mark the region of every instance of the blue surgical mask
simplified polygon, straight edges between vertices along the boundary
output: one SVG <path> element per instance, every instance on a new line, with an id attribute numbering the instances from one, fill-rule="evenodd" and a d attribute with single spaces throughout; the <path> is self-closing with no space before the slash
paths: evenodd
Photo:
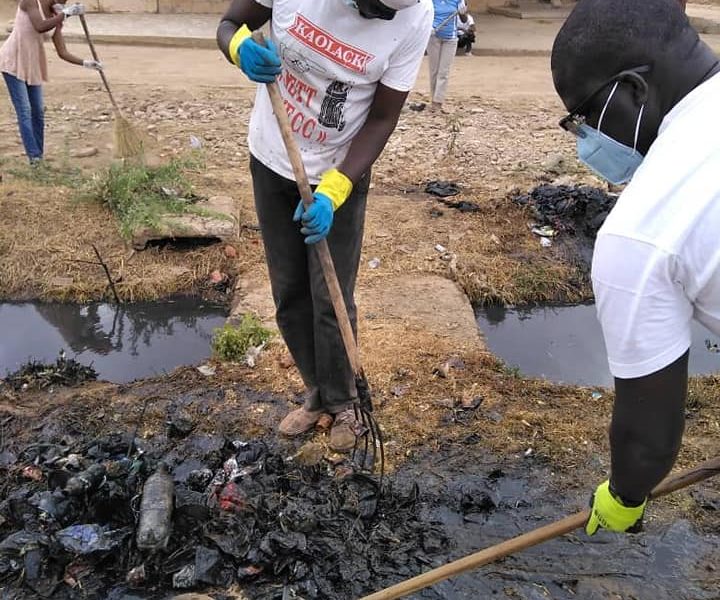
<path id="1" fill-rule="evenodd" d="M 619 185 L 629 182 L 645 157 L 636 150 L 641 121 L 644 110 L 644 105 L 641 107 L 635 129 L 634 144 L 632 148 L 621 143 L 600 131 L 604 115 L 620 82 L 616 82 L 601 113 L 597 130 L 583 123 L 578 126 L 577 149 L 578 159 L 602 178 L 615 185 Z"/>

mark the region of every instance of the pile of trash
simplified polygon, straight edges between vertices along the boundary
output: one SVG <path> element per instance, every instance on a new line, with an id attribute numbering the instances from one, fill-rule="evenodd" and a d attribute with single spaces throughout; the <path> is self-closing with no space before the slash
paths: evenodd
<path id="1" fill-rule="evenodd" d="M 311 466 L 299 464 L 260 441 L 231 441 L 222 436 L 193 433 L 192 422 L 169 425 L 167 435 L 143 442 L 144 449 L 130 443 L 128 435 L 112 435 L 93 440 L 66 433 L 40 434 L 43 440 L 22 449 L 10 448 L 0 454 L 0 589 L 13 590 L 12 598 L 118 598 L 127 593 L 224 588 L 238 582 L 249 598 L 312 598 L 345 599 L 360 596 L 421 571 L 450 545 L 438 524 L 421 519 L 418 487 L 410 482 L 404 491 L 387 484 L 381 489 L 374 478 L 323 462 Z"/>
<path id="2" fill-rule="evenodd" d="M 93 381 L 97 379 L 97 373 L 93 367 L 84 365 L 72 358 L 68 358 L 62 350 L 55 362 L 48 364 L 34 360 L 29 361 L 17 370 L 8 374 L 4 380 L 5 384 L 15 391 L 30 389 L 42 389 L 54 386 L 75 386 L 87 381 Z"/>
<path id="3" fill-rule="evenodd" d="M 531 209 L 535 223 L 534 227 L 538 228 L 546 234 L 553 232 L 550 236 L 560 233 L 567 233 L 571 235 L 581 235 L 593 239 L 617 201 L 617 195 L 607 193 L 600 189 L 588 186 L 576 186 L 543 184 L 535 188 L 529 193 L 513 193 L 510 200 L 522 206 L 527 206 Z"/>

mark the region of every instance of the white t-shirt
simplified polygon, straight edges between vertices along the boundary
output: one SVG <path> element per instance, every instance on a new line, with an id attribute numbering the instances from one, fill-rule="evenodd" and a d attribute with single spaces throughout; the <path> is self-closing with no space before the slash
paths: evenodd
<path id="1" fill-rule="evenodd" d="M 417 5 L 398 11 L 393 20 L 366 19 L 342 0 L 254 0 L 260 4 L 272 9 L 271 36 L 281 57 L 283 69 L 277 80 L 311 183 L 317 183 L 323 172 L 341 164 L 352 140 L 366 120 L 378 82 L 397 91 L 410 91 L 414 85 L 430 32 L 433 12 L 431 0 L 420 0 Z M 267 167 L 284 177 L 295 179 L 273 112 L 266 86 L 259 85 L 250 122 L 248 139 L 250 152 Z"/>
<path id="2" fill-rule="evenodd" d="M 649 375 L 671 364 L 687 351 L 691 342 L 690 322 L 695 318 L 716 334 L 720 334 L 720 117 L 720 75 L 716 75 L 694 90 L 672 109 L 662 122 L 657 139 L 598 234 L 592 268 L 593 286 L 609 359 L 610 370 L 615 377 L 626 379 Z"/>
<path id="3" fill-rule="evenodd" d="M 468 13 L 466 16 L 467 21 L 463 23 L 459 16 L 457 17 L 456 21 L 457 27 L 459 32 L 464 32 L 470 29 L 470 27 L 474 26 L 474 21 L 473 17 Z"/>

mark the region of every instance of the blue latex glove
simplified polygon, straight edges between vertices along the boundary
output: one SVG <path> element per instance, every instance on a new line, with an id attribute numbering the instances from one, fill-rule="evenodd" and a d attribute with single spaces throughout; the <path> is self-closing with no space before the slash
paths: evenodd
<path id="1" fill-rule="evenodd" d="M 333 221 L 334 208 L 331 200 L 328 196 L 316 192 L 314 195 L 314 201 L 306 210 L 301 199 L 292 219 L 296 222 L 302 221 L 301 233 L 306 236 L 305 241 L 306 244 L 314 244 L 326 238 L 331 228 Z"/>
<path id="2" fill-rule="evenodd" d="M 255 42 L 252 38 L 247 38 L 240 46 L 238 51 L 240 67 L 250 80 L 260 83 L 270 83 L 274 81 L 277 75 L 281 74 L 281 62 L 275 45 L 270 39 L 266 40 L 267 47 L 264 47 Z"/>

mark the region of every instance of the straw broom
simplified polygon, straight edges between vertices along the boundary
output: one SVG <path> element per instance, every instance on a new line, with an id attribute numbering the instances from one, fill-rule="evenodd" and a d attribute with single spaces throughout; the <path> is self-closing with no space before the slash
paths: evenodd
<path id="1" fill-rule="evenodd" d="M 111 91 L 105 74 L 103 70 L 99 70 L 100 77 L 107 92 L 113 107 L 114 117 L 113 142 L 115 158 L 124 159 L 132 159 L 142 163 L 144 159 L 144 151 L 142 138 L 129 121 L 125 119 Z M 92 55 L 94 60 L 100 62 L 93 42 L 90 36 L 85 17 L 82 13 L 79 17 Z"/>

